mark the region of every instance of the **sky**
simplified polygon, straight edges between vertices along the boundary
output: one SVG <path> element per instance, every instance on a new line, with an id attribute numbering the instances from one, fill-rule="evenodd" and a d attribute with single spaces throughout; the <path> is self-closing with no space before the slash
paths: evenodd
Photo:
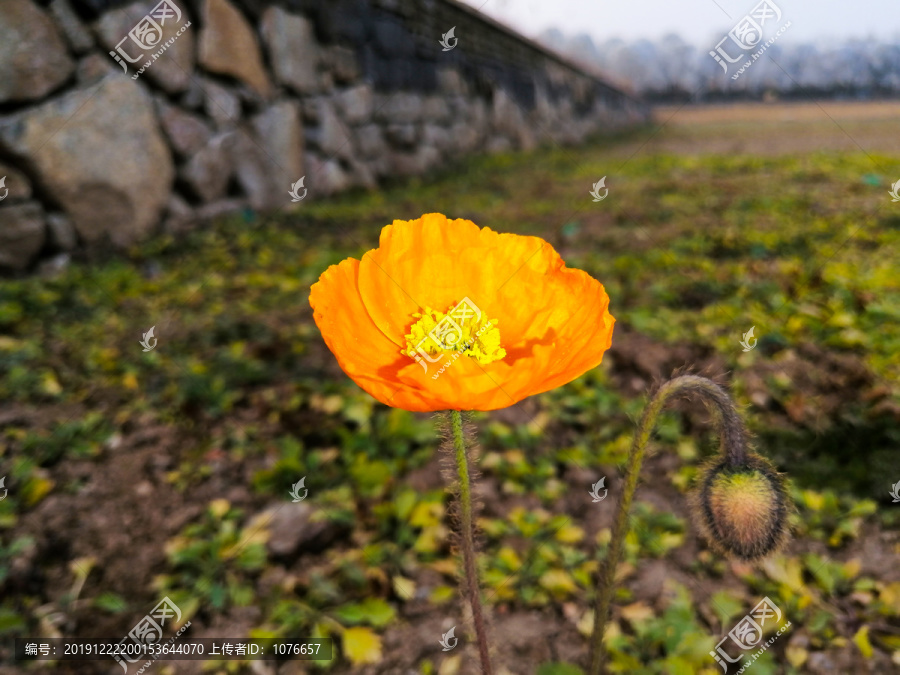
<path id="1" fill-rule="evenodd" d="M 557 28 L 567 35 L 587 33 L 597 42 L 616 37 L 629 41 L 641 38 L 655 39 L 674 31 L 687 41 L 702 46 L 724 34 L 755 6 L 759 0 L 461 0 L 467 4 L 532 38 L 548 28 Z M 791 20 L 790 37 L 792 41 L 817 43 L 852 38 L 900 39 L 900 0 L 857 0 L 851 3 L 834 0 L 772 0 L 782 9 L 784 20 Z"/>

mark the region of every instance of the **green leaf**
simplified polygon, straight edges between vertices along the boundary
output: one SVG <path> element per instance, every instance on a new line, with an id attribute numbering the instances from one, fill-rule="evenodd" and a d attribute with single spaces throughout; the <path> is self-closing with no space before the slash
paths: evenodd
<path id="1" fill-rule="evenodd" d="M 543 663 L 538 669 L 536 675 L 584 675 L 584 671 L 579 667 L 572 664 L 561 662 Z"/>
<path id="2" fill-rule="evenodd" d="M 375 627 L 383 627 L 392 621 L 395 616 L 395 609 L 382 598 L 368 598 L 362 602 L 347 604 L 337 608 L 332 613 L 345 624 L 353 625 L 366 623 Z"/>

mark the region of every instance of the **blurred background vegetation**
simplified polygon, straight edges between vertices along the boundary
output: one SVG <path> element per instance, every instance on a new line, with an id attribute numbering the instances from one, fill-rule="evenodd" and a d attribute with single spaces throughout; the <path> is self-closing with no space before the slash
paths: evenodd
<path id="1" fill-rule="evenodd" d="M 789 475 L 796 504 L 793 541 L 783 553 L 756 567 L 727 561 L 707 549 L 689 520 L 686 495 L 699 464 L 716 450 L 709 417 L 700 405 L 682 404 L 667 413 L 655 436 L 634 512 L 608 644 L 614 673 L 719 673 L 709 651 L 763 595 L 772 598 L 793 625 L 753 666 L 754 673 L 900 672 L 900 514 L 888 493 L 900 477 L 896 455 L 900 431 L 900 205 L 890 202 L 889 185 L 900 178 L 900 154 L 883 150 L 875 139 L 900 138 L 896 105 L 872 119 L 865 104 L 836 104 L 822 114 L 810 105 L 799 123 L 777 106 L 732 108 L 617 139 L 598 139 L 576 150 L 547 149 L 468 160 L 432 177 L 304 205 L 297 215 L 264 219 L 249 211 L 182 239 L 159 238 L 119 256 L 0 285 L 0 450 L 9 494 L 0 504 L 0 632 L 4 636 L 120 637 L 165 594 L 181 606 L 192 637 L 333 636 L 339 657 L 327 663 L 158 662 L 158 673 L 471 673 L 478 664 L 460 597 L 433 419 L 376 404 L 340 371 L 312 322 L 308 290 L 327 266 L 375 247 L 382 225 L 435 210 L 502 231 L 543 236 L 573 265 L 604 283 L 618 324 L 604 364 L 571 384 L 496 413 L 474 415 L 481 441 L 481 572 L 500 674 L 572 675 L 586 666 L 597 555 L 607 545 L 623 460 L 648 386 L 686 366 L 726 384 L 744 410 L 759 449 Z M 106 664 L 58 663 L 52 672 L 111 672 Z M 605 475 L 611 499 L 592 505 L 589 485 Z M 461 647 L 442 654 L 437 640 L 455 624 Z M 834 124 L 866 127 L 849 150 Z M 587 190 L 606 174 L 609 198 L 593 204 Z M 292 505 L 288 489 L 304 475 L 309 497 Z M 137 341 L 153 325 L 159 346 L 144 353 Z M 753 325 L 759 343 L 744 353 L 739 339 Z"/>

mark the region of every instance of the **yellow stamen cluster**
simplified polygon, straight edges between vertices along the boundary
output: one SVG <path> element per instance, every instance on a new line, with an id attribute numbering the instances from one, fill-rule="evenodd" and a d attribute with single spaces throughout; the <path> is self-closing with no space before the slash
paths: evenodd
<path id="1" fill-rule="evenodd" d="M 462 307 L 463 303 L 450 308 L 445 313 L 426 307 L 424 312 L 411 315 L 417 320 L 412 324 L 409 334 L 405 335 L 407 348 L 401 352 L 415 359 L 420 349 L 433 358 L 443 354 L 462 353 L 474 359 L 481 364 L 487 364 L 506 357 L 506 351 L 500 345 L 500 336 L 496 319 L 490 320 L 484 313 L 478 319 L 473 311 L 454 312 L 455 308 Z"/>

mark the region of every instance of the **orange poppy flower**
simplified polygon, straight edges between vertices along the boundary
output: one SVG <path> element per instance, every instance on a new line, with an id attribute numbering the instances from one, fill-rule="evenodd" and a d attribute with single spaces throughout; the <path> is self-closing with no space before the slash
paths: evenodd
<path id="1" fill-rule="evenodd" d="M 498 233 L 463 219 L 449 220 L 442 214 L 427 214 L 414 221 L 396 221 L 382 229 L 378 248 L 365 254 L 361 261 L 350 258 L 328 268 L 309 292 L 315 321 L 342 369 L 362 388 L 382 403 L 411 411 L 462 410 L 491 410 L 511 406 L 526 397 L 561 386 L 598 365 L 611 343 L 614 319 L 608 312 L 609 299 L 601 283 L 580 270 L 567 268 L 555 249 L 541 238 Z"/>

